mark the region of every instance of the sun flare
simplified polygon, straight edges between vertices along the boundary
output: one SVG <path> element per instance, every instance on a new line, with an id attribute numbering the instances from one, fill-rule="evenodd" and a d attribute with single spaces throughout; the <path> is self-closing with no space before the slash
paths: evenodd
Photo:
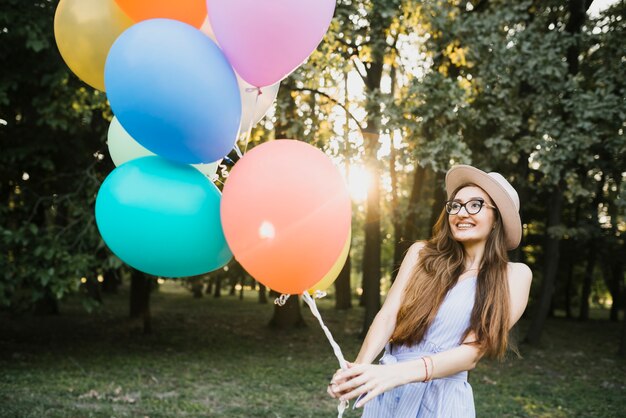
<path id="1" fill-rule="evenodd" d="M 351 197 L 354 201 L 361 202 L 366 200 L 367 196 L 368 189 L 370 185 L 371 181 L 371 177 L 369 173 L 364 166 L 360 165 L 354 165 L 350 167 L 350 171 L 347 182 L 349 190 Z"/>

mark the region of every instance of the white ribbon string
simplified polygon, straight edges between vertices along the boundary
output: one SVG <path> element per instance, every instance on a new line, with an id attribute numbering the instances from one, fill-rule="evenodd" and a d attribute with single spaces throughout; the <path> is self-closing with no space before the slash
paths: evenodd
<path id="1" fill-rule="evenodd" d="M 243 152 L 244 153 L 246 152 L 249 141 L 251 136 L 251 132 L 253 125 L 254 116 L 257 109 L 259 97 L 262 93 L 260 86 L 255 88 L 246 88 L 246 92 L 253 93 L 251 92 L 256 92 L 255 102 L 254 105 L 252 113 L 251 111 L 252 117 L 250 120 L 247 132 L 245 139 L 245 142 Z"/>
<path id="2" fill-rule="evenodd" d="M 312 313 L 317 319 L 320 325 L 333 349 L 335 355 L 339 362 L 341 369 L 347 369 L 347 363 L 338 344 L 335 341 L 330 331 L 324 323 L 318 310 L 314 299 L 305 291 L 302 295 L 303 299 L 309 307 Z M 337 407 L 338 414 L 338 418 L 342 418 L 344 410 L 348 408 L 349 403 L 348 401 L 341 401 Z"/>
<path id="3" fill-rule="evenodd" d="M 274 300 L 274 304 L 280 306 L 284 306 L 289 298 L 290 296 L 290 294 L 282 294 Z"/>
<path id="4" fill-rule="evenodd" d="M 234 149 L 238 157 L 241 158 L 243 157 L 243 154 L 240 149 L 238 145 L 235 142 Z"/>

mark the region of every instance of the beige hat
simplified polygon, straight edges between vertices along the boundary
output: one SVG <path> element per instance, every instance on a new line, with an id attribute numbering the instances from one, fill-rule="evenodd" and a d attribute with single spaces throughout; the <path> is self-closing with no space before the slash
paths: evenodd
<path id="1" fill-rule="evenodd" d="M 451 194 L 459 187 L 465 184 L 472 183 L 483 189 L 491 198 L 499 211 L 504 227 L 506 244 L 508 250 L 512 250 L 518 247 L 521 240 L 522 230 L 521 219 L 519 213 L 520 204 L 518 195 L 516 191 L 508 181 L 500 174 L 496 172 L 487 173 L 474 167 L 467 165 L 458 165 L 453 167 L 447 172 L 445 181 L 447 194 L 449 199 L 453 197 Z"/>

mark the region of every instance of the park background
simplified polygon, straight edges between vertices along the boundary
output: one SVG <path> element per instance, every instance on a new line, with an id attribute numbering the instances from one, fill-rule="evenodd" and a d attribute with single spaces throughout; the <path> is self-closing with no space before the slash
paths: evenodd
<path id="1" fill-rule="evenodd" d="M 599 417 L 623 416 L 626 405 L 626 341 L 624 261 L 626 143 L 624 139 L 626 63 L 625 1 L 494 1 L 339 0 L 330 30 L 308 61 L 282 82 L 276 103 L 269 115 L 253 128 L 247 149 L 275 138 L 296 138 L 324 150 L 345 174 L 353 199 L 352 245 L 349 260 L 327 297 L 319 301 L 321 312 L 348 359 L 355 357 L 363 334 L 378 311 L 404 252 L 414 240 L 427 239 L 445 198 L 442 179 L 451 164 L 466 163 L 504 174 L 519 190 L 524 233 L 522 244 L 509 257 L 529 264 L 534 275 L 530 304 L 514 332 L 522 357 L 511 354 L 503 364 L 484 361 L 470 374 L 478 416 Z M 337 363 L 313 316 L 293 297 L 284 308 L 272 305 L 273 295 L 249 277 L 234 260 L 222 270 L 197 277 L 166 280 L 135 272 L 110 253 L 100 238 L 93 216 L 96 191 L 114 166 L 107 153 L 107 131 L 112 115 L 105 95 L 82 83 L 65 65 L 54 42 L 53 24 L 57 1 L 3 0 L 0 21 L 0 246 L 0 417 L 198 416 L 269 417 L 334 416 L 335 404 L 324 392 Z"/>

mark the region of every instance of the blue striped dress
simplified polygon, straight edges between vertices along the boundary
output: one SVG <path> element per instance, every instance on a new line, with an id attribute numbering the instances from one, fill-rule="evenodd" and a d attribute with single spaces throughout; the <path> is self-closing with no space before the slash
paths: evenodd
<path id="1" fill-rule="evenodd" d="M 427 382 L 420 382 L 403 385 L 379 395 L 365 404 L 362 418 L 474 418 L 475 414 L 472 388 L 467 380 L 467 370 L 459 373 Z M 396 346 L 388 343 L 380 363 L 387 364 L 414 360 L 459 346 L 463 335 L 470 325 L 470 318 L 474 303 L 476 281 L 476 277 L 469 277 L 458 282 L 447 294 L 434 320 L 421 342 L 414 346 Z"/>

